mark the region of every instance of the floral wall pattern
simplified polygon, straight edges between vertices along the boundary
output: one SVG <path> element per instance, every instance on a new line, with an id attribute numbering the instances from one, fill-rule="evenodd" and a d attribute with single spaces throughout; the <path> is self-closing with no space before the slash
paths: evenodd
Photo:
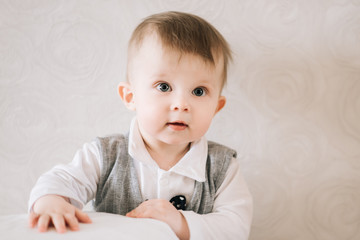
<path id="1" fill-rule="evenodd" d="M 60 0 L 0 0 L 0 197 L 0 214 L 26 213 L 29 193 L 39 175 L 56 164 L 69 162 L 77 149 L 95 137 L 117 132 L 126 132 L 133 114 L 122 105 L 117 94 L 117 83 L 125 79 L 126 48 L 131 32 L 141 19 L 153 13 L 170 10 L 191 12 L 205 18 L 221 31 L 234 51 L 234 62 L 230 68 L 228 83 L 224 93 L 228 100 L 227 106 L 214 120 L 207 137 L 237 149 L 244 174 L 254 198 L 255 210 L 250 240 L 283 240 L 360 239 L 360 0 L 318 0 L 310 1 L 292 0 L 231 0 L 227 1 L 203 0 L 192 1 L 168 0 L 141 1 L 119 0 L 68 1 Z"/>

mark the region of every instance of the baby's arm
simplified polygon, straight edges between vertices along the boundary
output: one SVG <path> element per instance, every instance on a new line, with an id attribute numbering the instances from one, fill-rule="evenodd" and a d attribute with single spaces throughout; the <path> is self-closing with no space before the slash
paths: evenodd
<path id="1" fill-rule="evenodd" d="M 37 223 L 39 231 L 46 231 L 49 224 L 53 224 L 56 228 L 58 232 L 63 232 L 64 226 L 68 225 L 73 231 L 78 225 L 77 221 L 84 222 L 89 222 L 88 217 L 80 210 L 86 202 L 94 198 L 100 174 L 101 166 L 98 148 L 96 142 L 89 144 L 84 144 L 83 148 L 77 152 L 72 162 L 66 165 L 58 165 L 46 173 L 41 176 L 32 190 L 30 195 L 29 206 L 29 225 L 34 227 Z"/>
<path id="2" fill-rule="evenodd" d="M 87 223 L 91 223 L 91 220 L 87 214 L 83 212 L 79 209 L 70 204 L 69 199 L 58 195 L 45 195 L 37 200 L 33 207 L 33 211 L 29 215 L 29 226 L 33 228 L 37 225 L 40 232 L 46 232 L 51 222 L 57 231 L 57 232 L 62 233 L 66 232 L 66 226 L 69 226 L 70 230 L 77 231 L 79 228 L 79 222 Z"/>
<path id="3" fill-rule="evenodd" d="M 137 207 L 137 208 L 126 214 L 127 217 L 142 218 L 150 218 L 162 221 L 168 224 L 172 229 L 179 239 L 183 240 L 184 239 L 189 239 L 189 229 L 186 221 L 182 213 L 175 208 L 168 200 L 160 199 L 152 199 L 144 202 Z"/>
<path id="4" fill-rule="evenodd" d="M 130 217 L 143 218 L 153 218 L 165 222 L 170 226 L 180 239 L 206 239 L 239 239 L 243 240 L 248 239 L 252 217 L 252 199 L 241 173 L 238 160 L 232 159 L 224 181 L 216 193 L 213 212 L 208 214 L 198 214 L 192 211 L 178 211 L 168 200 L 156 199 L 146 201 L 141 204 L 135 209 L 126 215 Z"/>
<path id="5" fill-rule="evenodd" d="M 244 240 L 248 239 L 252 218 L 253 205 L 252 198 L 241 173 L 240 165 L 237 159 L 232 159 L 223 182 L 217 191 L 215 197 L 214 206 L 212 212 L 208 214 L 198 214 L 192 211 L 184 211 L 182 212 L 188 224 L 190 232 L 191 239 L 235 239 Z"/>

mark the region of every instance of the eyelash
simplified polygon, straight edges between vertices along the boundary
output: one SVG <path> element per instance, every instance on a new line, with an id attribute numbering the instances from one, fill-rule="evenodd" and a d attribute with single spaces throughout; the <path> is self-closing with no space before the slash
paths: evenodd
<path id="1" fill-rule="evenodd" d="M 168 83 L 162 82 L 155 85 L 156 89 L 162 92 L 167 92 L 172 91 L 172 90 L 171 86 Z M 205 96 L 208 92 L 208 90 L 204 87 L 196 87 L 192 92 L 192 94 L 198 97 Z M 197 90 L 201 90 L 200 95 L 197 94 L 200 94 L 196 92 Z"/>
<path id="2" fill-rule="evenodd" d="M 159 91 L 163 92 L 167 92 L 172 90 L 169 84 L 162 82 L 157 84 L 156 83 L 156 87 Z M 165 90 L 164 88 L 165 86 Z"/>

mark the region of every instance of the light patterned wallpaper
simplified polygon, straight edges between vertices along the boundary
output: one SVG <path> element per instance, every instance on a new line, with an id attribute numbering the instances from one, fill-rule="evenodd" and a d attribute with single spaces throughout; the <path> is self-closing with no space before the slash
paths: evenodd
<path id="1" fill-rule="evenodd" d="M 157 12 L 172 10 L 191 12 L 205 18 L 220 30 L 232 46 L 235 56 L 229 75 L 229 83 L 224 93 L 228 99 L 227 107 L 214 119 L 208 138 L 234 147 L 238 152 L 244 174 L 254 197 L 255 209 L 253 225 L 250 239 L 255 240 L 330 240 L 360 239 L 360 0 L 238 0 L 216 1 L 165 0 L 141 1 L 119 0 L 68 1 L 60 0 L 0 0 L 0 197 L 0 214 L 25 213 L 29 192 L 39 175 L 56 164 L 69 162 L 77 149 L 96 136 L 127 131 L 132 114 L 120 102 L 116 88 L 119 81 L 124 80 L 127 42 L 132 31 L 142 18 Z"/>

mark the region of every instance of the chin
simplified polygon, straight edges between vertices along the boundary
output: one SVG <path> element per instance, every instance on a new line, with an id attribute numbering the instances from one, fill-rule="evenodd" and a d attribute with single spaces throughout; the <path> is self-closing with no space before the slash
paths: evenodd
<path id="1" fill-rule="evenodd" d="M 163 141 L 163 142 L 170 145 L 179 145 L 188 144 L 193 142 L 199 139 L 201 138 L 192 139 L 194 138 L 189 138 L 183 139 L 185 138 L 178 139 L 170 138 Z"/>

